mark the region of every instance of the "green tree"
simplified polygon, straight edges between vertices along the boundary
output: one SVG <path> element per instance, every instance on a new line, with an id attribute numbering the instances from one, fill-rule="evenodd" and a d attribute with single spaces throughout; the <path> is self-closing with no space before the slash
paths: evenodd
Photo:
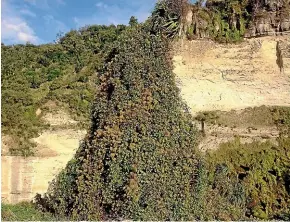
<path id="1" fill-rule="evenodd" d="M 129 25 L 132 26 L 134 26 L 138 24 L 138 21 L 136 17 L 135 16 L 131 16 L 129 21 Z"/>

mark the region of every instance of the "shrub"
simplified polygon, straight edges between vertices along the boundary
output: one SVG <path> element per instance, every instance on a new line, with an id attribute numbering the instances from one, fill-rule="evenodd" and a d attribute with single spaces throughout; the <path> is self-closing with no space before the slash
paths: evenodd
<path id="1" fill-rule="evenodd" d="M 209 170 L 207 175 L 208 183 L 208 187 L 206 193 L 205 200 L 205 220 L 229 220 L 233 221 L 242 220 L 246 219 L 245 215 L 246 197 L 246 193 L 245 188 L 238 179 L 232 176 L 230 170 L 226 164 L 222 163 L 218 163 L 217 165 Z"/>
<path id="2" fill-rule="evenodd" d="M 289 182 L 287 178 L 288 178 L 290 167 L 290 163 L 289 159 L 290 155 L 290 142 L 289 138 L 280 138 L 278 147 L 268 142 L 261 143 L 259 142 L 255 142 L 247 144 L 241 144 L 239 140 L 222 144 L 219 150 L 208 154 L 207 161 L 210 166 L 210 172 L 212 172 L 217 164 L 226 164 L 229 169 L 229 174 L 231 181 L 234 181 L 236 177 L 245 190 L 247 199 L 246 206 L 247 211 L 246 214 L 249 217 L 255 217 L 261 219 L 276 219 L 288 212 L 289 214 L 290 204 Z"/>
<path id="3" fill-rule="evenodd" d="M 275 107 L 271 110 L 272 112 L 274 122 L 277 126 L 280 131 L 280 134 L 286 136 L 290 137 L 290 108 L 288 107 Z"/>

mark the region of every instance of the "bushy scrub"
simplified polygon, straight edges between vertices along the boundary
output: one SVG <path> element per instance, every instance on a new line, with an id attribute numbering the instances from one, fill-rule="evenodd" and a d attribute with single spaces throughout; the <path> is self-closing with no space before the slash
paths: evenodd
<path id="1" fill-rule="evenodd" d="M 273 116 L 273 120 L 274 122 L 277 126 L 280 131 L 281 136 L 286 136 L 290 137 L 290 108 L 288 107 L 274 107 L 271 111 Z"/>
<path id="2" fill-rule="evenodd" d="M 222 144 L 219 150 L 208 154 L 207 161 L 210 166 L 210 173 L 214 172 L 214 169 L 217 164 L 225 164 L 229 170 L 229 176 L 233 182 L 237 178 L 245 190 L 247 199 L 246 204 L 246 216 L 262 219 L 267 219 L 280 218 L 284 215 L 289 214 L 290 204 L 289 182 L 290 164 L 290 142 L 289 138 L 279 138 L 279 145 L 274 145 L 269 142 L 257 142 L 246 144 L 241 144 L 238 138 L 233 142 Z"/>
<path id="3" fill-rule="evenodd" d="M 63 36 L 59 36 L 55 43 L 47 44 L 36 46 L 28 43 L 25 45 L 14 45 L 8 46 L 2 45 L 1 77 L 2 95 L 1 113 L 2 121 L 2 134 L 12 136 L 14 141 L 14 146 L 10 148 L 10 154 L 28 156 L 33 155 L 34 149 L 34 144 L 29 140 L 33 137 L 37 137 L 45 125 L 40 116 L 36 116 L 36 110 L 49 100 L 57 101 L 64 106 L 60 108 L 68 107 L 68 110 L 76 120 L 81 121 L 83 126 L 87 127 L 91 108 L 95 93 L 95 85 L 98 80 L 98 71 L 101 67 L 106 54 L 110 52 L 111 45 L 126 28 L 126 25 L 110 26 L 106 26 L 94 25 L 71 31 Z"/>
<path id="4" fill-rule="evenodd" d="M 236 178 L 232 176 L 229 168 L 226 164 L 222 163 L 218 163 L 207 171 L 207 187 L 206 194 L 204 198 L 205 206 L 204 210 L 205 220 L 217 220 L 230 221 L 245 220 L 248 218 L 245 216 L 246 208 L 246 192 L 245 188 L 241 182 Z"/>

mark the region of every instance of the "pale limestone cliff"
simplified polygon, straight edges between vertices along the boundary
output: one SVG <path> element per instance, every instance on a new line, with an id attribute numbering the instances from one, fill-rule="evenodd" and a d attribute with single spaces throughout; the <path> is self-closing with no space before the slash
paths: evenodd
<path id="1" fill-rule="evenodd" d="M 223 110 L 240 109 L 253 106 L 270 105 L 290 106 L 290 42 L 289 37 L 264 37 L 260 38 L 247 39 L 242 44 L 218 44 L 208 40 L 180 41 L 175 45 L 174 54 L 174 71 L 176 75 L 176 80 L 181 91 L 181 95 L 190 108 L 192 113 L 209 110 Z"/>
<path id="2" fill-rule="evenodd" d="M 48 113 L 44 119 L 51 124 L 52 128 L 42 133 L 38 138 L 34 138 L 33 141 L 37 143 L 36 152 L 35 156 L 27 158 L 14 156 L 9 156 L 7 149 L 11 146 L 11 140 L 8 136 L 4 136 L 5 139 L 2 142 L 1 171 L 1 201 L 5 203 L 18 203 L 24 201 L 31 201 L 37 193 L 43 194 L 47 191 L 49 184 L 55 177 L 66 165 L 68 161 L 72 159 L 75 152 L 79 145 L 80 141 L 85 135 L 87 131 L 81 130 L 76 130 L 75 123 L 66 113 L 61 110 L 55 113 Z"/>

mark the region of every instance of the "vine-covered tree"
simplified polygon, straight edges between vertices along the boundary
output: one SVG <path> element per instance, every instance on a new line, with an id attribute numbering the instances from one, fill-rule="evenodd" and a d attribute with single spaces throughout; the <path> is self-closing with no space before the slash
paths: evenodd
<path id="1" fill-rule="evenodd" d="M 100 77 L 101 80 L 97 90 L 96 99 L 92 110 L 90 131 L 77 152 L 74 158 L 52 184 L 46 195 L 42 200 L 38 195 L 38 202 L 40 207 L 75 220 L 96 220 L 119 219 L 150 220 L 191 220 L 201 217 L 204 167 L 202 161 L 197 157 L 196 146 L 196 129 L 192 122 L 190 114 L 186 113 L 175 82 L 169 51 L 168 43 L 159 30 L 152 30 L 153 18 L 141 26 L 135 26 L 125 31 L 121 36 L 107 59 L 106 67 Z"/>

